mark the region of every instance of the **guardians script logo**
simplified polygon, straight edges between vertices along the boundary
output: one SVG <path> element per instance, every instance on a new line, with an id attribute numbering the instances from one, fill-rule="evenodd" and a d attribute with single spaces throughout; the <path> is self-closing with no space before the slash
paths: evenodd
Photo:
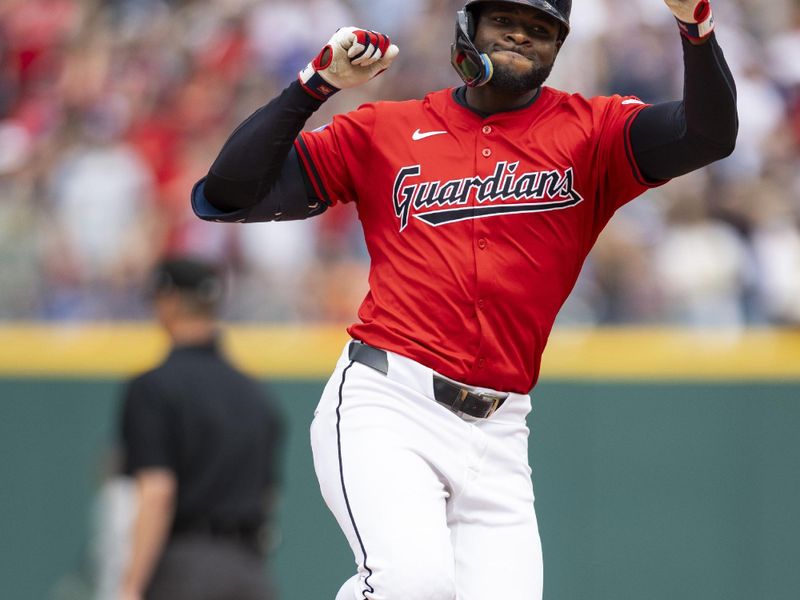
<path id="1" fill-rule="evenodd" d="M 572 167 L 564 171 L 545 171 L 517 173 L 519 162 L 509 163 L 503 161 L 497 163 L 493 174 L 485 178 L 478 176 L 444 181 L 421 181 L 422 167 L 418 165 L 403 167 L 397 174 L 393 187 L 393 201 L 396 216 L 400 219 L 400 232 L 406 227 L 410 215 L 434 227 L 465 220 L 520 213 L 538 212 L 562 209 L 576 205 L 584 200 L 574 188 Z M 476 205 L 466 206 L 474 189 Z"/>

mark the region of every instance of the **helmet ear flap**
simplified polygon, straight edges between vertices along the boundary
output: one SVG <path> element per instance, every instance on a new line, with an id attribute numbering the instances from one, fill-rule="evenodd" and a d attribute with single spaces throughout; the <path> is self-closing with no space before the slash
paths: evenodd
<path id="1" fill-rule="evenodd" d="M 469 33 L 469 22 L 472 16 L 468 10 L 464 9 L 458 11 L 454 42 L 451 46 L 451 64 L 468 87 L 476 87 L 487 84 L 493 73 L 493 66 L 488 56 L 477 49 L 472 42 L 472 37 Z"/>

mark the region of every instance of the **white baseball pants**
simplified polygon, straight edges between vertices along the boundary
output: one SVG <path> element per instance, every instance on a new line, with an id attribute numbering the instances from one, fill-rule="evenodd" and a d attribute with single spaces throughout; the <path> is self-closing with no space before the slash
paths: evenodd
<path id="1" fill-rule="evenodd" d="M 542 600 L 542 558 L 528 458 L 528 430 L 525 419 L 531 408 L 530 397 L 513 393 L 488 420 L 459 416 L 433 400 L 432 370 L 394 353 L 388 353 L 388 375 L 349 359 L 346 347 L 323 393 L 310 428 L 315 469 L 323 497 L 345 535 L 355 556 L 357 574 L 343 585 L 335 600 Z"/>

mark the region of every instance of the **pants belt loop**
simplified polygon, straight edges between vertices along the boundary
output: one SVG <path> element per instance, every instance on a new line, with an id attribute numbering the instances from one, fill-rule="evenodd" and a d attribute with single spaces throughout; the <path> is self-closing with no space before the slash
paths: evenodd
<path id="1" fill-rule="evenodd" d="M 360 342 L 352 341 L 349 346 L 348 355 L 350 360 L 363 364 L 385 375 L 388 375 L 388 357 L 385 351 L 381 350 Z"/>

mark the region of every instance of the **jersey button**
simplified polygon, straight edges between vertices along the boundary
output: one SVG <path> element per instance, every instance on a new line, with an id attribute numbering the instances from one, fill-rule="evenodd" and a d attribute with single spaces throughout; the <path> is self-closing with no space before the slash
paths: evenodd
<path id="1" fill-rule="evenodd" d="M 482 133 L 487 135 L 491 133 L 492 131 L 492 127 L 488 125 L 484 125 L 482 129 Z"/>
<path id="2" fill-rule="evenodd" d="M 482 151 L 482 155 L 487 158 L 491 156 L 492 152 L 489 148 L 484 148 Z"/>
<path id="3" fill-rule="evenodd" d="M 483 299 L 479 299 L 477 304 L 479 309 L 484 309 L 485 307 L 485 302 Z"/>
<path id="4" fill-rule="evenodd" d="M 481 249 L 485 249 L 487 246 L 487 242 L 485 238 L 480 238 L 477 243 L 479 248 Z"/>
<path id="5" fill-rule="evenodd" d="M 486 359 L 484 358 L 480 358 L 478 361 L 478 367 L 480 368 L 484 368 L 486 364 Z"/>

